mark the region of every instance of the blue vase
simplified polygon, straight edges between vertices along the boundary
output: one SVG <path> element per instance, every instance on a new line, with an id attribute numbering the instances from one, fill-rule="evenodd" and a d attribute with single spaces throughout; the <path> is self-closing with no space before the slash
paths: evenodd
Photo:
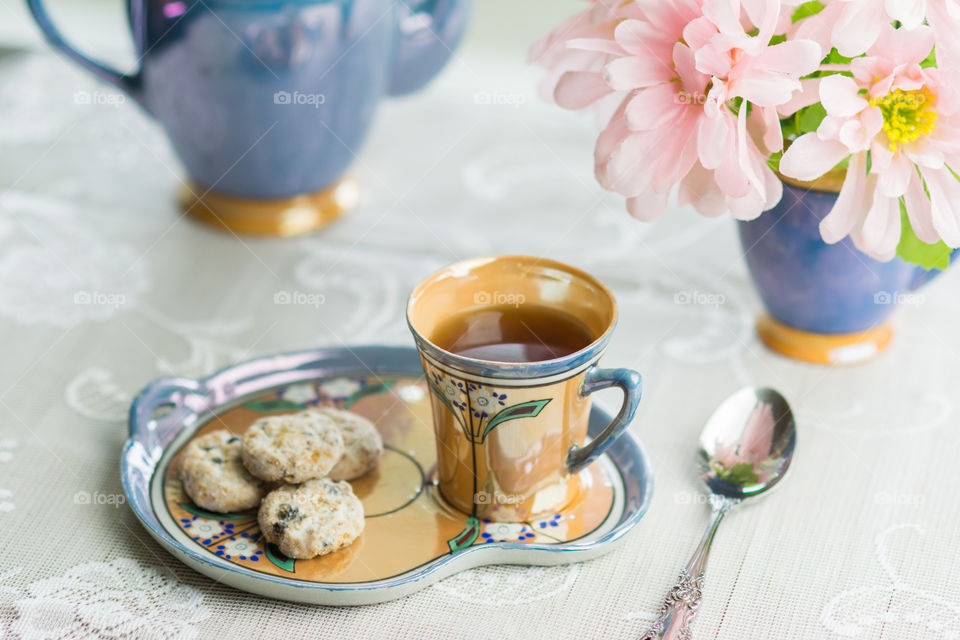
<path id="1" fill-rule="evenodd" d="M 129 20 L 140 68 L 133 74 L 122 74 L 81 54 L 63 39 L 50 20 L 40 0 L 27 0 L 35 19 L 52 44 L 89 71 L 127 93 L 161 123 L 189 177 L 187 204 L 201 218 L 241 231 L 290 234 L 320 226 L 339 213 L 352 192 L 337 185 L 361 147 L 382 97 L 412 92 L 427 83 L 445 64 L 465 29 L 469 0 L 128 0 Z"/>
<path id="2" fill-rule="evenodd" d="M 835 205 L 837 193 L 784 184 L 783 198 L 778 205 L 755 220 L 738 223 L 741 242 L 750 272 L 768 313 L 758 321 L 758 333 L 768 346 L 791 357 L 821 363 L 852 363 L 872 358 L 888 346 L 893 334 L 890 318 L 898 303 L 912 300 L 916 290 L 941 272 L 925 270 L 896 258 L 886 263 L 874 260 L 857 249 L 849 238 L 833 245 L 825 244 L 820 235 L 819 224 Z"/>

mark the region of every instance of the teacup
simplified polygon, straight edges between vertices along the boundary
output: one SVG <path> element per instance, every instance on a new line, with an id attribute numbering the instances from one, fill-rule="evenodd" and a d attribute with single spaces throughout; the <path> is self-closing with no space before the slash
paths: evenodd
<path id="1" fill-rule="evenodd" d="M 437 450 L 436 483 L 441 499 L 461 512 L 498 521 L 525 521 L 540 514 L 558 510 L 576 500 L 580 490 L 579 473 L 600 456 L 631 423 L 641 398 L 641 376 L 629 369 L 603 369 L 597 366 L 607 347 L 617 321 L 617 306 L 613 294 L 593 276 L 558 262 L 534 257 L 505 256 L 467 260 L 447 267 L 424 280 L 411 294 L 407 308 L 407 319 L 419 351 L 431 395 Z M 540 360 L 524 361 L 483 360 L 468 352 L 437 343 L 445 322 L 452 317 L 480 318 L 499 312 L 506 305 L 516 305 L 518 318 L 548 313 L 577 324 L 587 332 L 589 342 L 575 351 Z M 624 391 L 624 404 L 614 421 L 586 445 L 592 392 L 617 386 Z"/>

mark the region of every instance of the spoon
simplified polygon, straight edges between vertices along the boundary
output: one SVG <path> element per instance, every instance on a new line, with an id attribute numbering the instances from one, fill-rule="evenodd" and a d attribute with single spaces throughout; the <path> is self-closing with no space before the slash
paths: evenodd
<path id="1" fill-rule="evenodd" d="M 747 498 L 762 494 L 777 484 L 787 471 L 793 455 L 796 442 L 796 426 L 790 406 L 781 394 L 770 388 L 745 388 L 727 399 L 712 415 L 701 432 L 699 443 L 698 464 L 701 476 L 710 493 L 709 499 L 712 509 L 710 524 L 689 562 L 681 572 L 678 581 L 667 596 L 654 623 L 642 640 L 691 640 L 690 625 L 700 604 L 709 551 L 719 526 L 727 512 Z"/>

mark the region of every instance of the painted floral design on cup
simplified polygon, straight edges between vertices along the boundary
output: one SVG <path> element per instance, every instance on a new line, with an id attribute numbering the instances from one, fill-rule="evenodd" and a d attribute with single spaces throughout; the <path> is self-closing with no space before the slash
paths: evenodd
<path id="1" fill-rule="evenodd" d="M 468 395 L 470 399 L 470 404 L 472 412 L 475 418 L 486 418 L 495 413 L 501 408 L 505 406 L 507 395 L 485 387 L 478 383 L 468 383 Z"/>
<path id="2" fill-rule="evenodd" d="M 432 369 L 428 378 L 428 384 L 432 393 L 451 412 L 467 438 L 476 444 L 482 444 L 493 429 L 504 422 L 511 420 L 536 417 L 551 400 L 550 398 L 519 403 L 512 405 L 507 404 L 508 394 L 488 385 L 458 379 Z"/>
<path id="3" fill-rule="evenodd" d="M 432 371 L 432 375 L 433 381 L 430 386 L 435 393 L 439 391 L 438 396 L 441 400 L 445 399 L 448 403 L 461 411 L 465 411 L 467 407 L 466 401 L 467 393 L 464 383 L 458 380 L 442 375 L 436 371 Z"/>

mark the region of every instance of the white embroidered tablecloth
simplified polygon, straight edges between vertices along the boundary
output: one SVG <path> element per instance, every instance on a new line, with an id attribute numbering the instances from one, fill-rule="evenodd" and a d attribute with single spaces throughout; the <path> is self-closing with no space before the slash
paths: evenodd
<path id="1" fill-rule="evenodd" d="M 798 456 L 786 482 L 775 494 L 732 515 L 719 533 L 707 576 L 706 597 L 695 626 L 696 637 L 739 640 L 852 638 L 902 640 L 960 638 L 960 503 L 956 496 L 960 416 L 953 410 L 960 377 L 956 273 L 946 275 L 898 312 L 898 340 L 887 354 L 864 367 L 826 368 L 791 362 L 765 351 L 752 333 L 759 305 L 740 255 L 734 223 L 676 211 L 653 227 L 633 222 L 592 180 L 591 147 L 596 124 L 537 101 L 534 71 L 523 66 L 524 44 L 554 23 L 528 8 L 524 24 L 507 26 L 517 44 L 496 52 L 500 13 L 478 5 L 471 39 L 439 80 L 421 95 L 385 104 L 353 171 L 363 186 L 363 203 L 354 213 L 322 233 L 295 240 L 236 238 L 182 218 L 172 199 L 182 173 L 160 131 L 129 102 L 77 98 L 106 90 L 49 53 L 0 56 L 0 616 L 0 637 L 47 638 L 368 638 L 638 638 L 707 524 L 707 509 L 692 466 L 696 435 L 714 406 L 739 387 L 757 383 L 781 388 L 794 405 L 800 428 Z M 645 377 L 645 398 L 634 426 L 652 459 L 657 485 L 650 511 L 622 548 L 594 562 L 553 568 L 500 567 L 471 570 L 403 600 L 362 608 L 321 608 L 261 599 L 215 583 L 183 566 L 148 536 L 125 503 L 117 471 L 128 403 L 137 389 L 160 375 L 196 376 L 254 355 L 313 346 L 373 343 L 411 344 L 402 315 L 406 292 L 431 271 L 457 259 L 496 252 L 546 255 L 588 269 L 612 287 L 621 303 L 621 322 L 606 364 L 638 368 Z M 274 304 L 282 296 L 311 304 Z M 612 408 L 615 394 L 599 399 Z"/>

